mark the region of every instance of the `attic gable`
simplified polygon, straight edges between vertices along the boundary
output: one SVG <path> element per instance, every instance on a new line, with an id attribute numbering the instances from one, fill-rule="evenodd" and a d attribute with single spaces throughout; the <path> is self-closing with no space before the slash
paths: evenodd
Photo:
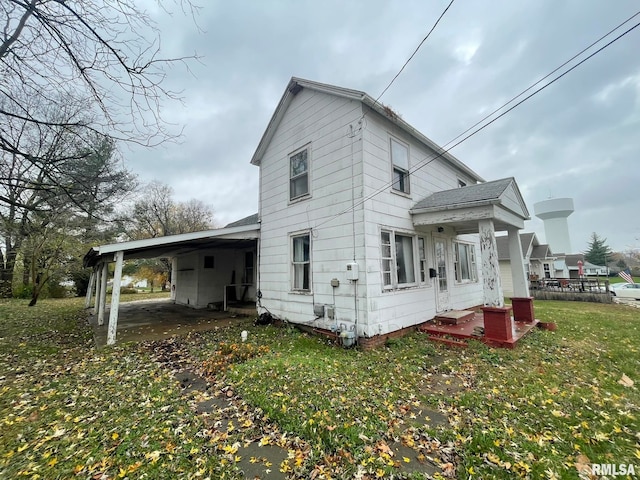
<path id="1" fill-rule="evenodd" d="M 260 166 L 263 156 L 274 136 L 277 129 L 293 99 L 303 89 L 310 89 L 330 95 L 336 96 L 350 100 L 358 101 L 367 106 L 374 112 L 395 124 L 417 141 L 424 145 L 429 149 L 438 152 L 442 150 L 438 145 L 410 125 L 389 109 L 362 91 L 344 88 L 328 84 L 292 77 L 283 94 L 251 159 L 251 164 Z M 444 153 L 440 156 L 447 162 L 477 182 L 484 182 L 483 178 L 450 153 Z"/>

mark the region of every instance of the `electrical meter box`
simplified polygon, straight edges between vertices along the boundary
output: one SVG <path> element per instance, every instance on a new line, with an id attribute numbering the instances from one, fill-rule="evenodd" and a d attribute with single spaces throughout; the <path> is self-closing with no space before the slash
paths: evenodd
<path id="1" fill-rule="evenodd" d="M 352 263 L 347 263 L 346 268 L 346 276 L 347 280 L 358 280 L 359 273 L 358 270 L 358 264 L 354 262 L 350 262 Z"/>

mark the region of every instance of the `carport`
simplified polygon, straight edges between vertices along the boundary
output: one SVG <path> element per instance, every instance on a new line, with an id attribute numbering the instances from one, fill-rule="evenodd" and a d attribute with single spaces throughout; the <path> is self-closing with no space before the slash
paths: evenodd
<path id="1" fill-rule="evenodd" d="M 171 300 L 176 304 L 199 309 L 215 306 L 226 310 L 228 298 L 241 298 L 247 302 L 256 301 L 257 256 L 260 227 L 256 214 L 223 228 L 148 239 L 123 242 L 94 247 L 84 256 L 84 265 L 92 269 L 85 305 L 89 308 L 94 294 L 98 326 L 104 324 L 109 264 L 115 262 L 107 338 L 108 346 L 116 342 L 123 261 L 129 259 L 170 258 L 172 262 L 171 289 Z"/>

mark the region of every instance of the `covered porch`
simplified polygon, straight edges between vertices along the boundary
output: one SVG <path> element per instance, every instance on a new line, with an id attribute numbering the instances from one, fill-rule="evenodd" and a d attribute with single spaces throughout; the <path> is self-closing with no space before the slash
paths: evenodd
<path id="1" fill-rule="evenodd" d="M 467 327 L 472 330 L 476 327 L 473 323 L 482 323 L 482 335 L 488 333 L 506 344 L 512 341 L 516 323 L 532 326 L 536 324 L 533 308 L 533 299 L 530 295 L 519 232 L 524 226 L 524 221 L 530 219 L 529 213 L 514 178 L 507 178 L 498 180 L 434 193 L 417 203 L 410 211 L 416 231 L 443 232 L 447 231 L 456 235 L 475 234 L 479 235 L 480 247 L 480 263 L 483 297 L 482 313 L 478 316 L 473 315 L 461 323 L 473 322 L 459 329 L 463 332 Z M 495 233 L 499 231 L 507 231 L 509 254 L 512 269 L 514 294 L 511 305 L 505 305 Z M 436 258 L 436 274 L 441 269 L 443 260 Z M 522 331 L 526 333 L 529 329 L 523 327 Z"/>
<path id="2" fill-rule="evenodd" d="M 115 344 L 117 335 L 123 262 L 127 259 L 154 258 L 171 258 L 171 302 L 196 309 L 227 310 L 230 300 L 241 301 L 246 305 L 252 305 L 255 311 L 257 267 L 257 247 L 259 236 L 259 225 L 256 218 L 251 217 L 249 221 L 219 229 L 105 245 L 93 248 L 85 255 L 84 265 L 93 269 L 85 302 L 87 308 L 93 306 L 97 327 L 105 324 L 107 289 L 110 272 L 109 265 L 113 263 L 112 291 L 106 340 L 107 345 Z"/>

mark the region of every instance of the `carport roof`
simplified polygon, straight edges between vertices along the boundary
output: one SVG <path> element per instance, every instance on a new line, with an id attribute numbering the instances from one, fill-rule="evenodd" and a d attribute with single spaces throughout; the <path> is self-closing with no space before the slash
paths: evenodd
<path id="1" fill-rule="evenodd" d="M 102 261 L 113 261 L 114 252 L 124 251 L 124 259 L 169 257 L 201 249 L 212 248 L 247 248 L 253 246 L 259 237 L 260 225 L 256 223 L 253 224 L 203 231 L 139 240 L 103 245 L 91 248 L 84 258 L 84 265 L 91 268 Z"/>

